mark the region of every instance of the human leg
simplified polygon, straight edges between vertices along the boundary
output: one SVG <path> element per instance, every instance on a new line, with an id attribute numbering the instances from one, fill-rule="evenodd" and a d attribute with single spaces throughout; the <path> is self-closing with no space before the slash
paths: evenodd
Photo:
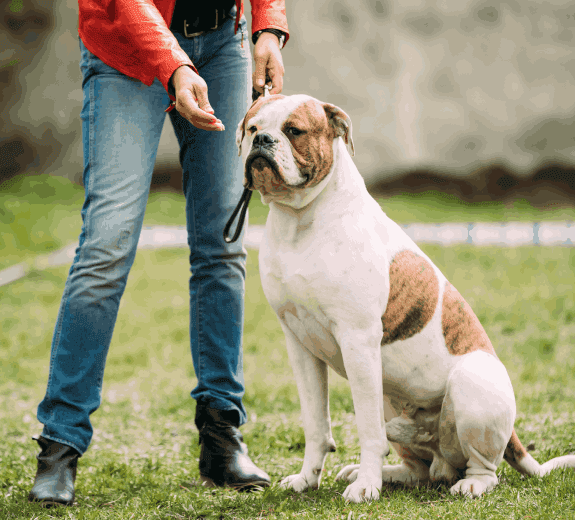
<path id="1" fill-rule="evenodd" d="M 81 212 L 83 224 L 78 247 L 66 282 L 52 341 L 49 377 L 45 396 L 38 408 L 38 420 L 45 425 L 39 441 L 42 450 L 38 457 L 38 468 L 35 483 L 28 498 L 46 504 L 69 504 L 73 502 L 77 458 L 88 448 L 93 432 L 89 417 L 100 405 L 104 366 L 116 319 L 119 305 L 134 258 L 143 220 L 156 153 L 165 116 L 164 111 L 169 99 L 158 81 L 149 88 L 104 64 L 80 42 L 84 100 L 81 114 L 84 151 L 84 172 L 85 200 Z"/>
<path id="2" fill-rule="evenodd" d="M 243 176 L 235 142 L 235 129 L 247 111 L 251 84 L 251 60 L 247 41 L 242 45 L 242 31 L 246 34 L 246 22 L 243 18 L 238 34 L 234 35 L 232 20 L 228 20 L 221 29 L 189 40 L 180 35 L 176 35 L 181 46 L 190 56 L 207 85 L 210 103 L 227 129 L 223 132 L 210 132 L 196 129 L 174 111 L 170 115 L 180 146 L 180 156 L 183 172 L 191 271 L 190 286 L 190 335 L 192 356 L 198 383 L 191 395 L 197 400 L 196 425 L 200 432 L 200 472 L 202 480 L 208 485 L 227 486 L 240 490 L 269 485 L 270 477 L 252 462 L 238 427 L 246 421 L 246 412 L 242 402 L 244 387 L 242 359 L 242 344 L 246 253 L 241 239 L 230 245 L 223 240 L 223 228 L 241 195 Z"/>
<path id="3" fill-rule="evenodd" d="M 196 129 L 174 111 L 170 114 L 180 146 L 180 155 L 183 171 L 191 271 L 190 284 L 190 331 L 192 356 L 198 383 L 191 395 L 199 402 L 224 411 L 236 411 L 240 425 L 246 422 L 246 414 L 242 402 L 244 389 L 241 342 L 243 329 L 244 289 L 246 253 L 241 239 L 230 245 L 223 240 L 224 226 L 241 195 L 243 176 L 235 142 L 235 128 L 248 109 L 251 67 L 247 41 L 241 48 L 241 34 L 233 35 L 233 20 L 228 20 L 220 30 L 191 39 L 175 34 L 181 46 L 189 54 L 208 87 L 208 95 L 213 108 L 226 127 L 224 132 L 210 132 Z M 246 31 L 243 19 L 242 30 Z"/>
<path id="4" fill-rule="evenodd" d="M 104 64 L 80 42 L 84 100 L 81 114 L 84 149 L 84 171 L 85 201 L 81 211 L 83 224 L 75 257 L 66 282 L 52 342 L 49 377 L 46 394 L 38 409 L 38 418 L 44 425 L 43 438 L 71 446 L 81 454 L 88 448 L 92 434 L 89 416 L 99 407 L 104 365 L 117 315 L 119 304 L 135 254 L 150 186 L 152 172 L 168 100 L 159 83 L 147 87 Z"/>

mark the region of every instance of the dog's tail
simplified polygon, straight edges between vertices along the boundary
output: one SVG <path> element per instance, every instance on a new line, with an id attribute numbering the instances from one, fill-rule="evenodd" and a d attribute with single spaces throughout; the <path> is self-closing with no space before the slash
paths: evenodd
<path id="1" fill-rule="evenodd" d="M 504 453 L 504 459 L 515 469 L 522 474 L 532 476 L 543 476 L 547 474 L 551 471 L 558 468 L 571 468 L 575 469 L 575 455 L 566 455 L 552 459 L 540 465 L 527 451 L 521 443 L 514 429 L 510 440 Z"/>

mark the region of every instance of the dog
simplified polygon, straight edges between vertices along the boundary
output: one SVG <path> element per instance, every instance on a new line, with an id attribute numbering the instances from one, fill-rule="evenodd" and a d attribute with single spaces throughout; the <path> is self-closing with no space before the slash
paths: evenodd
<path id="1" fill-rule="evenodd" d="M 258 190 L 270 208 L 259 253 L 260 272 L 264 293 L 279 318 L 299 393 L 306 444 L 302 471 L 283 479 L 279 485 L 299 491 L 319 486 L 326 455 L 336 450 L 331 431 L 328 396 L 328 366 L 350 382 L 361 450 L 360 464 L 343 467 L 336 478 L 350 481 L 343 498 L 354 503 L 379 499 L 382 483 L 402 483 L 409 486 L 441 481 L 451 485 L 451 493 L 478 497 L 498 484 L 496 469 L 503 459 L 522 474 L 542 476 L 557 467 L 575 467 L 575 455 L 560 456 L 541 465 L 526 452 L 514 430 L 516 407 L 511 381 L 475 313 L 435 265 L 393 220 L 389 219 L 369 193 L 347 149 L 353 150 L 351 118 L 340 108 L 305 95 L 274 95 L 256 100 L 237 129 L 237 144 L 245 166 L 244 185 L 251 190 Z M 398 465 L 383 465 L 391 443 L 403 461 Z"/>

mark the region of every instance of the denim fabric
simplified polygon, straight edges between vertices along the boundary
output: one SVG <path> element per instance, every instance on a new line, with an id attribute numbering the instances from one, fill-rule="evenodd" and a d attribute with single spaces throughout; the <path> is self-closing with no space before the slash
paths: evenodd
<path id="1" fill-rule="evenodd" d="M 108 66 L 87 50 L 80 40 L 84 100 L 81 114 L 83 139 L 85 200 L 81 212 L 83 223 L 78 246 L 65 286 L 52 343 L 47 393 L 38 408 L 38 420 L 44 424 L 43 437 L 66 444 L 84 454 L 90 443 L 93 432 L 89 417 L 100 405 L 104 368 L 120 302 L 135 255 L 149 192 L 154 164 L 169 98 L 158 80 L 148 87 Z M 229 18 L 219 30 L 188 39 L 175 33 L 180 45 L 188 54 L 207 84 L 210 103 L 227 129 L 223 132 L 209 132 L 196 129 L 174 110 L 169 114 L 180 146 L 190 257 L 190 333 L 192 357 L 198 383 L 191 395 L 197 400 L 219 410 L 237 410 L 242 425 L 247 420 L 242 401 L 244 390 L 241 343 L 242 339 L 246 252 L 241 241 L 226 245 L 222 235 L 225 224 L 242 193 L 242 170 L 235 143 L 235 130 L 248 108 L 251 89 L 251 65 L 245 17 L 239 29 L 234 35 L 234 22 Z"/>

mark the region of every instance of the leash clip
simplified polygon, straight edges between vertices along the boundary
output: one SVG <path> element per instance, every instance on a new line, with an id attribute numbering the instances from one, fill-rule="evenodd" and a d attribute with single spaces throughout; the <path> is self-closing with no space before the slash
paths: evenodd
<path id="1" fill-rule="evenodd" d="M 223 237 L 226 243 L 230 243 L 234 242 L 238 239 L 243 227 L 250 199 L 252 195 L 252 190 L 245 188 L 237 205 L 224 228 Z M 232 224 L 240 210 L 241 211 L 234 235 L 230 239 L 230 231 Z"/>

